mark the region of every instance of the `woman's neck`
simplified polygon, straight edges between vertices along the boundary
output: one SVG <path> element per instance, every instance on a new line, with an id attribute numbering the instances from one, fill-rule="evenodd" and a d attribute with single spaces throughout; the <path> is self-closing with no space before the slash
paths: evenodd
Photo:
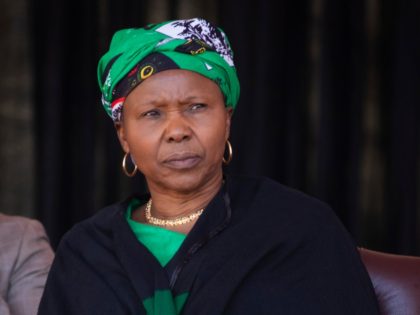
<path id="1" fill-rule="evenodd" d="M 223 177 L 221 172 L 220 176 L 216 176 L 208 181 L 203 185 L 192 191 L 188 192 L 171 191 L 160 189 L 157 187 L 149 187 L 151 195 L 153 201 L 151 210 L 152 216 L 163 219 L 173 219 L 179 217 L 185 216 L 207 206 L 220 189 Z"/>

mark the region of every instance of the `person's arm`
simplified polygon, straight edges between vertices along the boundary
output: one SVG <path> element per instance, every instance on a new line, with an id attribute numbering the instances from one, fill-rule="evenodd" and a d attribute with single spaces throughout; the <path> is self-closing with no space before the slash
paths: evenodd
<path id="1" fill-rule="evenodd" d="M 28 315 L 37 314 L 38 307 L 43 291 L 47 277 L 54 255 L 44 229 L 40 222 L 34 220 L 26 219 L 20 222 L 22 230 L 19 243 L 18 255 L 12 270 L 7 298 L 7 302 L 11 314 L 16 315 Z"/>
<path id="2" fill-rule="evenodd" d="M 10 315 L 10 312 L 8 304 L 6 302 L 0 294 L 0 314 L 5 315 Z"/>

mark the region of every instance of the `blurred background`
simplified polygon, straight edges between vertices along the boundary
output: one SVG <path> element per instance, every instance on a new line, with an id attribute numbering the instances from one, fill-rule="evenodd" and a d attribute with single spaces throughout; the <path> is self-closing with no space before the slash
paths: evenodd
<path id="1" fill-rule="evenodd" d="M 142 177 L 130 179 L 121 173 L 122 153 L 112 123 L 101 106 L 96 77 L 97 62 L 107 48 L 114 32 L 120 28 L 135 27 L 170 19 L 203 17 L 218 25 L 227 33 L 233 48 L 242 91 L 238 107 L 234 115 L 231 140 L 235 157 L 226 171 L 233 174 L 265 175 L 327 202 L 334 210 L 360 246 L 395 253 L 420 255 L 420 0 L 312 0 L 245 1 L 241 0 L 136 0 L 76 0 L 68 1 L 2 0 L 0 4 L 1 85 L 0 133 L 0 211 L 37 218 L 44 224 L 54 248 L 66 231 L 104 206 L 119 201 L 133 192 L 146 190 Z"/>

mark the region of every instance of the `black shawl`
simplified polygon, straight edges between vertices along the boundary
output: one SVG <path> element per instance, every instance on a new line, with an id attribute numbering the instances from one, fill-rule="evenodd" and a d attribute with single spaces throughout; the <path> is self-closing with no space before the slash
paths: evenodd
<path id="1" fill-rule="evenodd" d="M 150 252 L 135 237 L 124 217 L 130 198 L 123 202 L 105 208 L 91 218 L 74 226 L 62 239 L 49 275 L 39 311 L 39 315 L 66 314 L 88 315 L 103 314 L 147 314 L 143 304 L 146 300 L 165 292 L 175 297 L 188 296 L 181 314 L 238 314 L 243 315 L 254 314 L 344 314 L 371 315 L 378 314 L 376 298 L 368 275 L 352 238 L 329 207 L 320 201 L 266 178 L 228 177 L 223 187 L 211 202 L 197 222 L 172 260 L 163 268 Z M 159 314 L 166 315 L 163 305 Z"/>

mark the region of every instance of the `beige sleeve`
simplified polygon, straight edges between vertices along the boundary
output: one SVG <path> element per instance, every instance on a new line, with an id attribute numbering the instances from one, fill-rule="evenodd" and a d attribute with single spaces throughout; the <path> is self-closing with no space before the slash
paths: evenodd
<path id="1" fill-rule="evenodd" d="M 0 296 L 0 314 L 3 315 L 10 315 L 10 312 L 9 307 L 5 300 L 3 299 L 1 295 Z"/>
<path id="2" fill-rule="evenodd" d="M 10 286 L 8 292 L 7 301 L 11 314 L 16 315 L 36 315 L 40 300 L 42 295 L 46 280 L 54 255 L 44 229 L 39 221 L 26 219 L 24 225 L 19 246 L 20 247 L 17 254 L 17 258 L 10 277 Z"/>

